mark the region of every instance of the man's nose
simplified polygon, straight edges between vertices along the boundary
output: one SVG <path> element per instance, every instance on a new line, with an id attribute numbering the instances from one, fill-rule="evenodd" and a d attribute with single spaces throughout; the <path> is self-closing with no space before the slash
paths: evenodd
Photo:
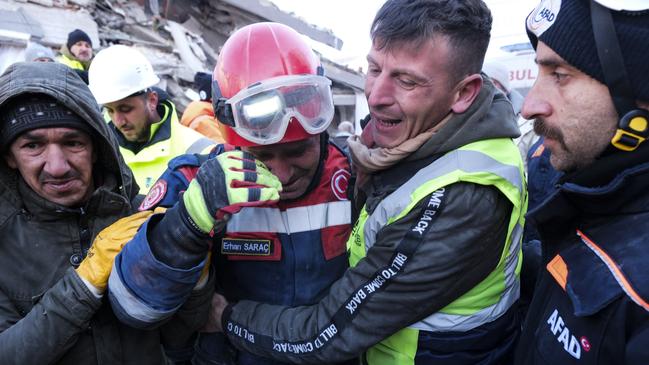
<path id="1" fill-rule="evenodd" d="M 44 171 L 48 174 L 54 177 L 60 177 L 66 175 L 70 169 L 70 167 L 65 151 L 61 147 L 57 145 L 51 145 L 47 147 L 46 161 Z"/>
<path id="2" fill-rule="evenodd" d="M 394 93 L 392 80 L 388 75 L 380 74 L 376 76 L 369 77 L 366 83 L 366 95 L 369 107 L 377 107 L 391 105 L 394 101 Z"/>
<path id="3" fill-rule="evenodd" d="M 523 104 L 521 110 L 521 115 L 526 119 L 532 119 L 540 117 L 546 117 L 550 115 L 552 111 L 551 105 L 543 98 L 542 92 L 538 86 L 538 82 L 536 82 L 530 90 L 526 96 Z"/>
<path id="4" fill-rule="evenodd" d="M 115 112 L 113 113 L 112 113 L 111 117 L 113 124 L 118 127 L 122 127 L 125 123 L 126 125 L 126 120 L 123 114 L 119 112 Z"/>
<path id="5" fill-rule="evenodd" d="M 289 183 L 293 175 L 293 170 L 290 164 L 286 163 L 287 162 L 278 158 L 275 158 L 271 160 L 263 161 L 268 168 L 279 180 L 283 185 Z"/>

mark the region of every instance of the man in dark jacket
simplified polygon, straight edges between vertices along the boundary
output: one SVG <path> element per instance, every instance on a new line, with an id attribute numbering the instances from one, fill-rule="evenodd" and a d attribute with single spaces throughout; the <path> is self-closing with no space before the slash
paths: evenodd
<path id="1" fill-rule="evenodd" d="M 524 118 L 534 119 L 535 131 L 544 137 L 544 146 L 549 150 L 552 167 L 564 172 L 550 196 L 528 214 L 528 219 L 538 230 L 542 244 L 542 266 L 516 355 L 516 364 L 646 364 L 649 358 L 649 229 L 646 223 L 649 216 L 649 143 L 643 143 L 649 135 L 649 60 L 646 41 L 649 37 L 649 5 L 645 2 L 566 0 L 553 2 L 543 1 L 527 18 L 528 35 L 536 51 L 536 60 L 539 66 L 538 79 L 525 100 L 522 111 Z"/>
<path id="2" fill-rule="evenodd" d="M 138 190 L 131 173 L 120 156 L 116 142 L 103 119 L 96 103 L 88 88 L 72 69 L 57 63 L 20 63 L 11 66 L 0 78 L 0 146 L 4 155 L 0 167 L 0 233 L 2 237 L 0 261 L 0 364 L 164 364 L 161 342 L 171 350 L 178 348 L 202 322 L 210 295 L 209 290 L 194 292 L 178 315 L 160 331 L 142 331 L 126 327 L 117 321 L 107 301 L 103 296 L 114 257 L 121 248 L 123 226 L 140 225 L 148 215 L 144 214 L 124 219 L 114 230 L 100 230 L 132 212 L 132 201 Z"/>

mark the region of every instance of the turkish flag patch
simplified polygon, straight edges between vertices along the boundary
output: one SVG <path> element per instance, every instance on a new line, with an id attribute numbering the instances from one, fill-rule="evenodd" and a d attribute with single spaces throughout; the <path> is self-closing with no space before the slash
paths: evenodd
<path id="1" fill-rule="evenodd" d="M 165 180 L 159 179 L 151 188 L 141 204 L 137 210 L 142 211 L 149 210 L 154 207 L 165 197 L 167 190 L 167 183 Z"/>
<path id="2" fill-rule="evenodd" d="M 351 174 L 347 171 L 343 169 L 338 169 L 333 175 L 331 181 L 331 189 L 338 200 L 347 200 L 347 191 L 349 187 L 349 181 Z"/>

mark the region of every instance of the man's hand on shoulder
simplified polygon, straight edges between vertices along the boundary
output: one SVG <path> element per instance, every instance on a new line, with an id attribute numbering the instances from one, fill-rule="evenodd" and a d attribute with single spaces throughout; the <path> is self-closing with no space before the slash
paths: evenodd
<path id="1" fill-rule="evenodd" d="M 228 303 L 225 297 L 215 292 L 211 301 L 211 305 L 207 321 L 205 325 L 201 330 L 201 332 L 223 332 L 222 323 L 222 316 L 224 311 L 228 304 Z"/>

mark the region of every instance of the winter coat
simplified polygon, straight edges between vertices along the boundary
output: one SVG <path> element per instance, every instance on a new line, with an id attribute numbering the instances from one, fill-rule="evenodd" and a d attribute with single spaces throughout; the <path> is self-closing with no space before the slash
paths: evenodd
<path id="1" fill-rule="evenodd" d="M 98 186 L 84 206 L 77 208 L 64 207 L 45 200 L 28 187 L 17 172 L 0 161 L 0 249 L 0 364 L 164 364 L 161 342 L 171 349 L 185 345 L 168 340 L 186 341 L 183 330 L 187 325 L 187 335 L 200 326 L 201 318 L 197 309 L 187 315 L 196 317 L 193 324 L 178 317 L 167 324 L 162 330 L 142 331 L 127 327 L 117 321 L 106 298 L 99 298 L 89 291 L 74 269 L 84 258 L 95 236 L 104 228 L 132 211 L 132 202 L 138 191 L 131 172 L 126 166 L 119 152 L 117 143 L 104 121 L 93 97 L 87 87 L 72 69 L 57 63 L 24 63 L 12 65 L 0 79 L 0 109 L 10 98 L 27 93 L 40 93 L 48 95 L 76 113 L 90 125 L 94 132 L 93 141 L 98 157 L 93 167 L 94 180 Z M 210 300 L 208 293 L 186 306 Z M 175 339 L 165 334 L 174 332 Z"/>

